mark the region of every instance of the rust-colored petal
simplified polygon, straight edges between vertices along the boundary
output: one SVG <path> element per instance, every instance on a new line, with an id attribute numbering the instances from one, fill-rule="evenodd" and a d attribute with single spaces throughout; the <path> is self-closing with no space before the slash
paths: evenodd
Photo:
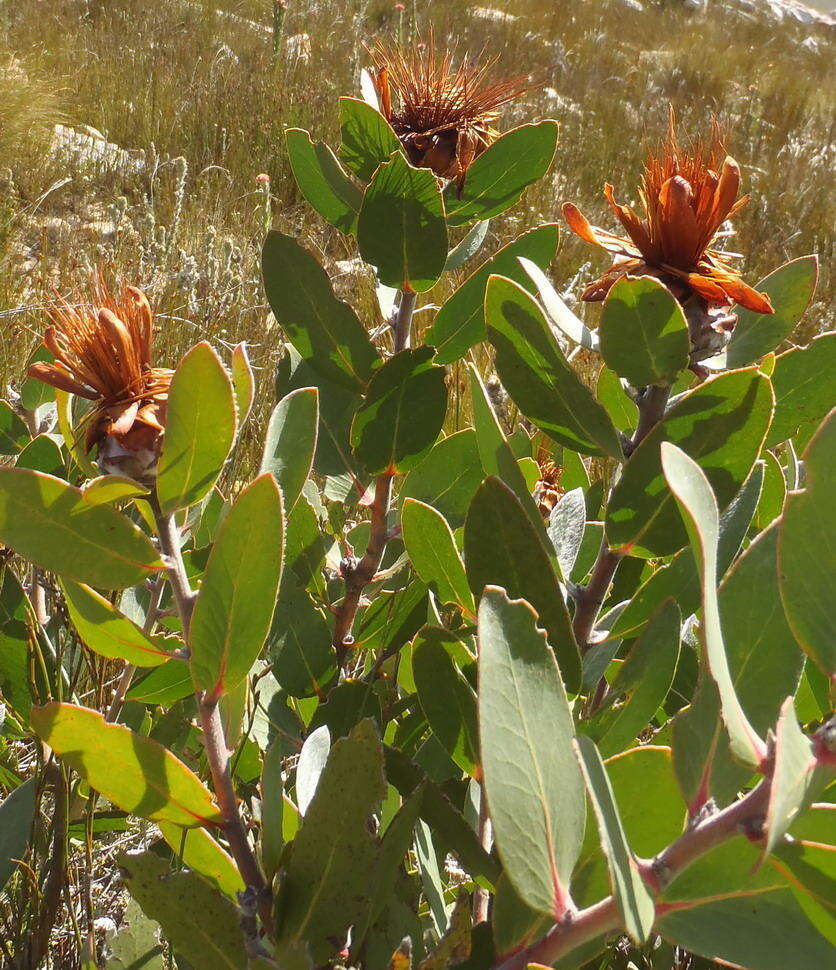
<path id="1" fill-rule="evenodd" d="M 716 278 L 718 283 L 729 297 L 738 304 L 754 312 L 762 314 L 774 314 L 774 309 L 767 294 L 758 292 L 737 276 L 732 274 L 723 274 L 722 278 Z"/>
<path id="2" fill-rule="evenodd" d="M 613 285 L 620 279 L 632 272 L 642 272 L 646 270 L 646 266 L 642 260 L 633 258 L 617 261 L 612 267 L 586 287 L 581 297 L 584 302 L 598 302 L 604 300 Z"/>
<path id="3" fill-rule="evenodd" d="M 138 350 L 142 365 L 150 368 L 151 360 L 151 351 L 153 339 L 153 316 L 149 302 L 143 291 L 133 285 L 126 285 L 125 290 L 126 296 L 135 304 L 139 342 Z"/>
<path id="4" fill-rule="evenodd" d="M 700 233 L 691 203 L 693 193 L 690 183 L 681 176 L 673 176 L 662 185 L 659 195 L 659 202 L 662 209 L 660 223 L 663 247 L 663 254 L 666 262 L 684 268 L 693 264 L 698 257 Z"/>
<path id="5" fill-rule="evenodd" d="M 111 423 L 110 433 L 118 436 L 126 434 L 131 428 L 136 420 L 140 405 L 139 400 L 128 403 L 108 408 L 108 414 L 111 419 Z"/>
<path id="6" fill-rule="evenodd" d="M 28 376 L 32 377 L 60 390 L 94 401 L 98 395 L 74 379 L 65 368 L 59 365 L 55 365 L 44 362 L 35 362 L 29 366 L 27 372 Z"/>
<path id="7" fill-rule="evenodd" d="M 714 196 L 711 218 L 715 231 L 725 220 L 731 212 L 737 198 L 740 182 L 740 169 L 738 164 L 731 156 L 727 156 L 724 161 Z"/>
<path id="8" fill-rule="evenodd" d="M 570 229 L 581 238 L 592 245 L 596 245 L 612 253 L 619 253 L 629 256 L 636 256 L 640 254 L 629 240 L 614 235 L 591 225 L 586 218 L 575 205 L 569 202 L 565 202 L 562 208 L 563 214 Z"/>
<path id="9" fill-rule="evenodd" d="M 607 182 L 604 187 L 604 194 L 610 206 L 639 252 L 650 260 L 657 260 L 660 255 L 652 244 L 650 236 L 645 226 L 634 211 L 628 206 L 623 206 L 615 200 L 613 186 Z"/>

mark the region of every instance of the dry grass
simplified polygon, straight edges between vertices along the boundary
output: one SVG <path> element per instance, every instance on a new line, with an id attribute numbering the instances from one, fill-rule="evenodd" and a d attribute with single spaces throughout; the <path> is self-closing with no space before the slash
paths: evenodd
<path id="1" fill-rule="evenodd" d="M 477 5 L 454 0 L 408 5 L 403 15 L 383 0 L 290 0 L 284 38 L 308 34 L 311 57 L 272 57 L 270 0 L 34 0 L 0 5 L 0 45 L 24 59 L 28 78 L 50 78 L 51 97 L 61 89 L 65 111 L 72 125 L 91 125 L 117 144 L 143 154 L 149 164 L 130 175 L 50 156 L 11 152 L 13 225 L 1 250 L 0 379 L 14 381 L 43 324 L 38 312 L 7 313 L 22 305 L 38 305 L 52 286 L 65 287 L 97 261 L 151 289 L 166 329 L 160 348 L 171 360 L 199 334 L 223 341 L 249 340 L 267 389 L 280 338 L 265 313 L 256 263 L 265 217 L 253 177 L 260 172 L 270 173 L 275 223 L 304 232 L 309 243 L 334 262 L 352 255 L 351 244 L 313 215 L 295 191 L 282 150 L 283 127 L 298 124 L 335 143 L 339 94 L 356 93 L 364 42 L 433 26 L 438 37 L 457 37 L 461 48 L 497 54 L 501 73 L 529 72 L 544 84 L 505 112 L 504 126 L 547 115 L 561 122 L 560 144 L 552 174 L 491 228 L 490 246 L 496 247 L 536 221 L 556 220 L 562 200 L 571 199 L 608 224 L 600 185 L 610 179 L 625 198 L 634 193 L 645 143 L 663 131 L 669 101 L 677 110 L 683 130 L 704 131 L 715 114 L 725 125 L 753 202 L 740 216 L 732 246 L 745 254 L 745 278 L 755 280 L 788 257 L 818 250 L 825 268 L 816 304 L 805 323 L 805 336 L 824 327 L 832 293 L 834 120 L 831 34 L 823 29 L 804 45 L 809 28 L 739 17 L 711 3 L 708 15 L 688 14 L 677 0 L 645 0 L 645 13 L 614 0 L 546 3 L 542 0 L 494 0 L 494 7 L 513 11 L 513 20 L 480 16 Z M 566 233 L 552 273 L 562 289 L 584 268 L 576 287 L 603 265 L 597 255 Z M 374 316 L 370 280 L 341 280 L 362 313 Z M 72 180 L 51 193 L 32 216 L 31 209 L 42 193 L 68 176 Z M 264 30 L 218 13 L 217 8 L 262 25 Z M 442 283 L 436 301 L 455 281 Z"/>

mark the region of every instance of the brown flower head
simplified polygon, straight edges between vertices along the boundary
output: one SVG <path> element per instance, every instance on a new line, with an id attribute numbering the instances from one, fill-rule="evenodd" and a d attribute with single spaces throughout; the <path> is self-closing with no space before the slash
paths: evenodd
<path id="1" fill-rule="evenodd" d="M 573 203 L 565 203 L 562 210 L 571 229 L 585 241 L 600 246 L 616 256 L 614 266 L 585 290 L 583 300 L 602 301 L 613 284 L 624 275 L 653 275 L 661 279 L 681 301 L 696 293 L 708 307 L 726 307 L 735 302 L 757 313 L 773 313 L 769 298 L 746 284 L 727 262 L 728 256 L 710 248 L 723 222 L 736 214 L 748 201 L 748 196 L 737 199 L 740 179 L 739 165 L 724 151 L 716 123 L 709 144 L 696 142 L 683 149 L 677 141 L 672 111 L 668 136 L 657 152 L 652 152 L 646 162 L 639 191 L 644 212 L 643 219 L 630 207 L 617 203 L 612 185 L 606 183 L 603 194 L 626 232 L 626 238 L 592 226 Z"/>
<path id="2" fill-rule="evenodd" d="M 153 367 L 151 354 L 153 334 L 152 312 L 146 296 L 137 288 L 127 285 L 117 297 L 97 275 L 87 299 L 72 302 L 58 298 L 48 312 L 52 325 L 45 331 L 43 343 L 55 358 L 54 363 L 37 362 L 30 366 L 28 374 L 56 388 L 75 394 L 94 403 L 84 420 L 86 451 L 98 447 L 98 460 L 103 472 L 125 474 L 144 482 L 153 482 L 165 425 L 168 393 L 172 371 Z"/>
<path id="3" fill-rule="evenodd" d="M 493 127 L 500 107 L 532 88 L 525 78 L 491 80 L 496 58 L 480 63 L 465 59 L 454 67 L 454 52 L 436 53 L 432 35 L 427 43 L 416 41 L 411 47 L 375 45 L 370 51 L 375 64 L 374 80 L 382 112 L 396 133 L 413 165 L 430 169 L 439 177 L 457 181 L 461 193 L 468 168 L 498 134 Z"/>
<path id="4" fill-rule="evenodd" d="M 552 510 L 565 492 L 561 484 L 562 471 L 548 455 L 545 449 L 539 449 L 536 460 L 539 470 L 539 476 L 534 488 L 533 497 L 544 519 L 548 521 Z"/>

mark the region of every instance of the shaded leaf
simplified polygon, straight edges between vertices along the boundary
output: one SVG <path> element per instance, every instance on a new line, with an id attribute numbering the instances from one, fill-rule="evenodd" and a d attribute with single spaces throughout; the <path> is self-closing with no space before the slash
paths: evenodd
<path id="1" fill-rule="evenodd" d="M 37 805 L 38 777 L 32 777 L 15 788 L 0 804 L 0 889 L 1 891 L 17 868 L 18 862 L 22 861 L 26 853 Z"/>
<path id="2" fill-rule="evenodd" d="M 444 369 L 432 363 L 433 351 L 428 346 L 400 352 L 386 362 L 375 374 L 370 383 L 363 403 L 355 415 L 351 426 L 351 440 L 354 453 L 370 474 L 402 472 L 414 467 L 435 442 L 444 422 L 447 405 L 447 391 Z"/>
<path id="3" fill-rule="evenodd" d="M 364 194 L 357 226 L 358 244 L 362 258 L 376 267 L 380 283 L 391 287 L 414 292 L 423 292 L 432 288 L 443 271 L 447 256 L 447 228 L 444 216 L 444 207 L 438 181 L 430 170 L 411 166 L 401 152 L 397 151 L 376 170 Z"/>
<path id="4" fill-rule="evenodd" d="M 392 153 L 401 149 L 400 142 L 389 124 L 380 112 L 374 107 L 359 99 L 343 97 L 340 100 L 340 121 L 342 142 L 339 149 L 339 156 L 343 163 L 364 182 L 369 182 L 378 166 L 390 157 Z"/>
<path id="5" fill-rule="evenodd" d="M 267 236 L 262 253 L 262 270 L 266 295 L 275 318 L 302 358 L 324 377 L 350 390 L 362 390 L 380 359 L 364 327 L 350 306 L 334 296 L 328 276 L 315 258 L 292 237 L 272 229 Z"/>
<path id="6" fill-rule="evenodd" d="M 472 919 L 470 909 L 470 898 L 466 890 L 460 889 L 450 917 L 448 928 L 436 946 L 419 965 L 419 970 L 445 970 L 463 962 L 470 956 Z"/>
<path id="7" fill-rule="evenodd" d="M 165 970 L 164 949 L 159 939 L 160 925 L 144 915 L 136 900 L 130 899 L 124 913 L 117 935 L 110 945 L 110 955 L 107 962 L 107 970 Z"/>
<path id="8" fill-rule="evenodd" d="M 0 455 L 14 456 L 22 450 L 31 439 L 26 425 L 20 416 L 14 411 L 9 403 L 4 400 L 0 400 Z"/>
<path id="9" fill-rule="evenodd" d="M 522 412 L 552 439 L 573 449 L 588 454 L 606 454 L 621 459 L 622 451 L 617 433 L 608 415 L 565 359 L 541 310 L 532 297 L 517 284 L 502 277 L 492 276 L 488 284 L 485 300 L 485 311 L 488 336 L 496 351 L 495 363 L 500 380 Z"/>
<path id="10" fill-rule="evenodd" d="M 555 255 L 559 234 L 558 225 L 548 224 L 525 232 L 484 261 L 459 287 L 440 308 L 433 323 L 424 335 L 425 342 L 436 347 L 438 363 L 451 363 L 466 353 L 469 348 L 487 338 L 484 307 L 485 291 L 490 275 L 501 275 L 522 284 L 526 283 L 526 275 L 518 259 L 525 256 L 536 267 L 546 269 Z"/>
<path id="11" fill-rule="evenodd" d="M 634 278 L 625 276 L 616 282 L 609 291 L 605 300 L 598 332 L 601 352 L 607 366 L 635 388 L 662 382 L 672 383 L 678 374 L 688 366 L 690 350 L 690 337 L 684 313 L 666 286 L 651 276 Z"/>
<path id="12" fill-rule="evenodd" d="M 435 508 L 447 521 L 452 529 L 458 529 L 464 522 L 468 506 L 484 476 L 481 464 L 476 433 L 472 428 L 466 428 L 438 441 L 421 461 L 408 474 L 402 484 L 400 491 L 404 498 L 411 498 Z"/>
<path id="13" fill-rule="evenodd" d="M 819 335 L 808 346 L 793 349 L 777 357 L 771 379 L 775 394 L 775 415 L 764 446 L 769 448 L 794 436 L 800 428 L 811 429 L 824 418 L 833 405 L 834 397 L 831 375 L 836 367 L 836 331 Z"/>

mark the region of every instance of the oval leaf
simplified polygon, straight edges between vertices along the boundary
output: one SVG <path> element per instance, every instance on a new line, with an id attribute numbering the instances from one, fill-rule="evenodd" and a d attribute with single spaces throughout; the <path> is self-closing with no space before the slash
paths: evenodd
<path id="1" fill-rule="evenodd" d="M 172 379 L 168 402 L 168 414 L 157 480 L 157 496 L 163 515 L 196 504 L 213 488 L 234 441 L 237 425 L 236 407 L 232 382 L 218 355 L 207 342 L 202 342 L 190 349 L 180 362 Z"/>
<path id="2" fill-rule="evenodd" d="M 506 871 L 520 897 L 534 909 L 561 919 L 570 903 L 568 884 L 583 841 L 586 807 L 583 779 L 572 747 L 574 723 L 554 657 L 536 623 L 536 615 L 525 601 L 509 600 L 502 589 L 489 588 L 483 595 L 479 610 L 479 726 L 485 785 L 497 846 Z"/>
<path id="3" fill-rule="evenodd" d="M 389 158 L 393 152 L 401 149 L 400 143 L 394 131 L 380 112 L 374 107 L 362 100 L 342 96 L 340 100 L 340 118 L 342 143 L 339 149 L 339 156 L 346 166 L 364 182 L 369 182 L 378 166 Z"/>
<path id="4" fill-rule="evenodd" d="M 423 293 L 435 284 L 443 271 L 447 255 L 447 233 L 442 198 L 437 180 L 430 170 L 412 167 L 399 150 L 377 169 L 364 195 L 357 226 L 358 245 L 363 259 L 375 266 L 381 283 L 390 287 Z"/>
<path id="5" fill-rule="evenodd" d="M 291 128 L 284 131 L 288 156 L 295 180 L 302 194 L 312 207 L 329 223 L 349 235 L 354 232 L 363 197 L 361 192 L 348 176 L 329 147 L 321 142 L 313 142 L 309 133 L 303 129 Z"/>
<path id="6" fill-rule="evenodd" d="M 274 476 L 281 490 L 285 506 L 288 512 L 292 509 L 310 473 L 317 444 L 318 424 L 318 388 L 302 388 L 290 393 L 277 404 L 272 413 L 268 425 L 260 470 L 260 474 L 270 473 Z"/>
<path id="7" fill-rule="evenodd" d="M 489 338 L 496 351 L 496 368 L 503 385 L 524 414 L 555 441 L 586 454 L 604 454 L 621 459 L 622 451 L 618 435 L 607 413 L 567 362 L 540 308 L 534 299 L 515 282 L 493 275 L 488 284 L 485 300 L 485 314 Z"/>
<path id="8" fill-rule="evenodd" d="M 272 475 L 264 474 L 255 479 L 239 496 L 221 525 L 210 555 L 195 605 L 189 632 L 190 666 L 196 689 L 207 691 L 217 696 L 232 690 L 245 678 L 259 654 L 269 632 L 281 575 L 284 535 L 284 518 L 281 493 Z"/>
<path id="9" fill-rule="evenodd" d="M 123 725 L 107 723 L 101 713 L 72 704 L 52 702 L 31 710 L 30 719 L 33 728 L 40 738 L 48 744 L 63 761 L 79 773 L 89 785 L 122 810 L 147 819 L 169 821 L 185 828 L 203 825 L 221 824 L 221 816 L 210 793 L 193 772 L 160 744 L 131 730 Z"/>
<path id="10" fill-rule="evenodd" d="M 86 502 L 80 490 L 57 478 L 30 470 L 3 468 L 0 472 L 0 541 L 37 565 L 60 575 L 104 589 L 118 589 L 140 584 L 150 572 L 164 567 L 147 536 L 126 517 L 108 506 L 93 506 Z"/>
<path id="11" fill-rule="evenodd" d="M 682 309 L 666 287 L 653 277 L 621 278 L 609 291 L 605 300 L 599 327 L 600 349 L 606 365 L 635 388 L 657 383 L 673 383 L 679 373 L 688 366 L 690 349 L 689 331 Z"/>
<path id="12" fill-rule="evenodd" d="M 473 616 L 475 607 L 472 594 L 468 585 L 464 567 L 457 550 L 452 532 L 444 517 L 430 506 L 416 500 L 407 498 L 404 502 L 402 510 L 402 534 L 404 544 L 417 574 L 435 592 L 440 604 L 457 604 Z"/>

